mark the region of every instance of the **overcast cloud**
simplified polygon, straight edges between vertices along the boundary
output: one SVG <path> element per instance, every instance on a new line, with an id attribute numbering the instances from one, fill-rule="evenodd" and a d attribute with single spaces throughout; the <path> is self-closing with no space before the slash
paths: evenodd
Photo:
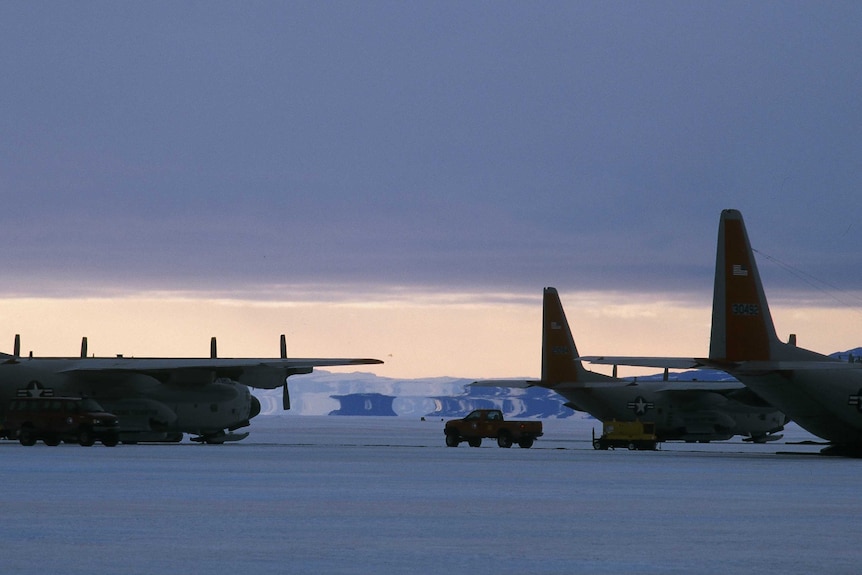
<path id="1" fill-rule="evenodd" d="M 254 289 L 273 284 L 405 286 L 431 290 L 487 290 L 537 293 L 544 284 L 572 290 L 629 289 L 650 292 L 711 292 L 716 232 L 721 208 L 742 209 L 755 247 L 845 289 L 862 289 L 860 198 L 862 178 L 862 7 L 856 2 L 237 2 L 57 3 L 3 2 L 0 6 L 0 108 L 1 290 L 10 293 L 88 289 Z"/>

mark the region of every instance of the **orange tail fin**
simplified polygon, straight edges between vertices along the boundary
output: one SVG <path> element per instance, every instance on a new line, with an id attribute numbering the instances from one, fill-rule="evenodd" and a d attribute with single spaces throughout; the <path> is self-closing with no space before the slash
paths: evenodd
<path id="1" fill-rule="evenodd" d="M 574 359 L 578 357 L 578 352 L 557 291 L 554 287 L 548 287 L 544 289 L 543 310 L 542 374 L 542 381 L 550 387 L 561 382 L 573 383 L 582 382 L 587 371 L 580 362 Z"/>
<path id="2" fill-rule="evenodd" d="M 765 361 L 770 360 L 775 344 L 779 344 L 750 243 L 741 213 L 736 210 L 725 210 L 721 213 L 716 261 L 710 353 L 710 359 L 732 361 Z"/>

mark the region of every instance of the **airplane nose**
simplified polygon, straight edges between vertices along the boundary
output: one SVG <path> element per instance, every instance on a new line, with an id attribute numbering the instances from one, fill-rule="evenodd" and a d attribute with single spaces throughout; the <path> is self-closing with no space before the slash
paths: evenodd
<path id="1" fill-rule="evenodd" d="M 254 395 L 250 395 L 250 399 L 249 414 L 248 418 L 251 419 L 255 417 L 260 414 L 261 410 L 261 405 L 258 399 Z"/>

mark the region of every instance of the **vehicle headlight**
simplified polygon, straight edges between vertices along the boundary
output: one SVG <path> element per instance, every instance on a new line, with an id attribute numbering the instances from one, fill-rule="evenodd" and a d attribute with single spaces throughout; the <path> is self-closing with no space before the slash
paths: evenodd
<path id="1" fill-rule="evenodd" d="M 97 418 L 94 418 L 92 421 L 92 425 L 99 425 L 101 424 L 101 420 Z"/>

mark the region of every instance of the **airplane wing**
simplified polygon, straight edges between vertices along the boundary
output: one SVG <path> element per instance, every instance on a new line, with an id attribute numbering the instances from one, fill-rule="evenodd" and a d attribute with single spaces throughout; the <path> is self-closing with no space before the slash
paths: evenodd
<path id="1" fill-rule="evenodd" d="M 790 361 L 748 361 L 738 362 L 718 361 L 707 358 L 655 357 L 619 356 L 584 356 L 576 358 L 582 361 L 603 365 L 618 365 L 675 369 L 692 369 L 705 368 L 716 369 L 734 373 L 788 371 L 862 369 L 862 364 L 845 362 L 839 360 L 813 361 L 808 360 Z"/>
<path id="2" fill-rule="evenodd" d="M 746 388 L 743 384 L 736 380 L 720 381 L 671 380 L 664 382 L 666 386 L 653 390 L 657 392 L 697 392 L 706 391 L 718 393 L 735 391 Z M 476 387 L 493 387 L 526 388 L 543 385 L 541 380 L 503 380 L 481 380 L 473 382 L 469 385 Z M 592 387 L 621 387 L 635 384 L 635 381 L 621 380 L 617 382 L 592 383 Z M 559 389 L 565 389 L 565 387 L 558 386 Z"/>
<path id="3" fill-rule="evenodd" d="M 82 338 L 81 353 L 78 358 L 33 358 L 32 353 L 28 359 L 20 356 L 20 336 L 15 335 L 14 355 L 0 354 L 0 363 L 13 364 L 32 361 L 41 363 L 42 368 L 55 373 L 87 378 L 93 383 L 98 382 L 112 387 L 138 374 L 148 376 L 162 383 L 191 386 L 207 385 L 215 379 L 228 378 L 249 387 L 267 389 L 283 388 L 283 407 L 286 411 L 290 406 L 287 379 L 291 375 L 311 373 L 315 367 L 357 366 L 384 363 L 380 360 L 365 358 L 288 358 L 286 340 L 282 333 L 280 340 L 281 353 L 279 358 L 218 358 L 216 337 L 211 338 L 210 358 L 139 358 L 118 356 L 112 358 L 87 356 L 88 342 L 86 337 Z"/>
<path id="4" fill-rule="evenodd" d="M 268 389 L 283 388 L 283 409 L 290 410 L 290 401 L 287 383 L 287 378 L 292 375 L 311 373 L 315 367 L 355 366 L 359 365 L 382 364 L 382 360 L 362 358 L 297 358 L 289 359 L 245 358 L 238 359 L 220 358 L 119 358 L 81 358 L 65 366 L 59 373 L 74 374 L 106 378 L 104 383 L 111 385 L 111 376 L 144 374 L 164 383 L 193 386 L 211 381 L 213 377 L 226 377 L 253 388 Z"/>
<path id="5" fill-rule="evenodd" d="M 695 358 L 669 357 L 648 357 L 626 356 L 582 356 L 575 359 L 578 360 L 603 365 L 621 365 L 639 367 L 647 367 L 677 369 L 693 369 L 707 367 L 714 367 L 714 363 L 707 360 Z"/>
<path id="6" fill-rule="evenodd" d="M 721 381 L 710 381 L 670 380 L 665 382 L 665 386 L 654 390 L 658 392 L 676 393 L 683 392 L 701 392 L 706 391 L 718 393 L 723 393 L 737 391 L 746 388 L 743 384 L 735 380 Z M 501 379 L 497 380 L 480 380 L 472 382 L 469 386 L 480 387 L 527 388 L 537 386 L 544 387 L 541 380 L 520 380 Z M 635 381 L 621 380 L 616 382 L 605 382 L 591 383 L 591 387 L 621 387 L 635 384 Z M 554 389 L 565 390 L 567 385 L 557 385 Z"/>
<path id="7" fill-rule="evenodd" d="M 115 358 L 82 358 L 72 362 L 63 368 L 59 373 L 82 374 L 138 373 L 152 376 L 159 380 L 174 379 L 181 381 L 194 374 L 202 372 L 213 372 L 225 377 L 230 377 L 252 387 L 274 389 L 284 385 L 284 379 L 291 375 L 309 373 L 316 367 L 354 366 L 359 365 L 382 364 L 382 360 L 363 358 L 298 358 L 284 359 L 250 358 L 130 358 L 119 357 Z"/>
<path id="8" fill-rule="evenodd" d="M 735 371 L 742 373 L 780 371 L 809 371 L 862 369 L 862 364 L 856 363 L 851 363 L 838 360 L 830 361 L 747 361 L 738 363 Z"/>
<path id="9" fill-rule="evenodd" d="M 712 392 L 721 394 L 741 390 L 746 388 L 741 382 L 733 380 L 725 381 L 705 381 L 669 380 L 664 387 L 655 390 L 658 392 L 670 393 L 687 392 Z"/>

